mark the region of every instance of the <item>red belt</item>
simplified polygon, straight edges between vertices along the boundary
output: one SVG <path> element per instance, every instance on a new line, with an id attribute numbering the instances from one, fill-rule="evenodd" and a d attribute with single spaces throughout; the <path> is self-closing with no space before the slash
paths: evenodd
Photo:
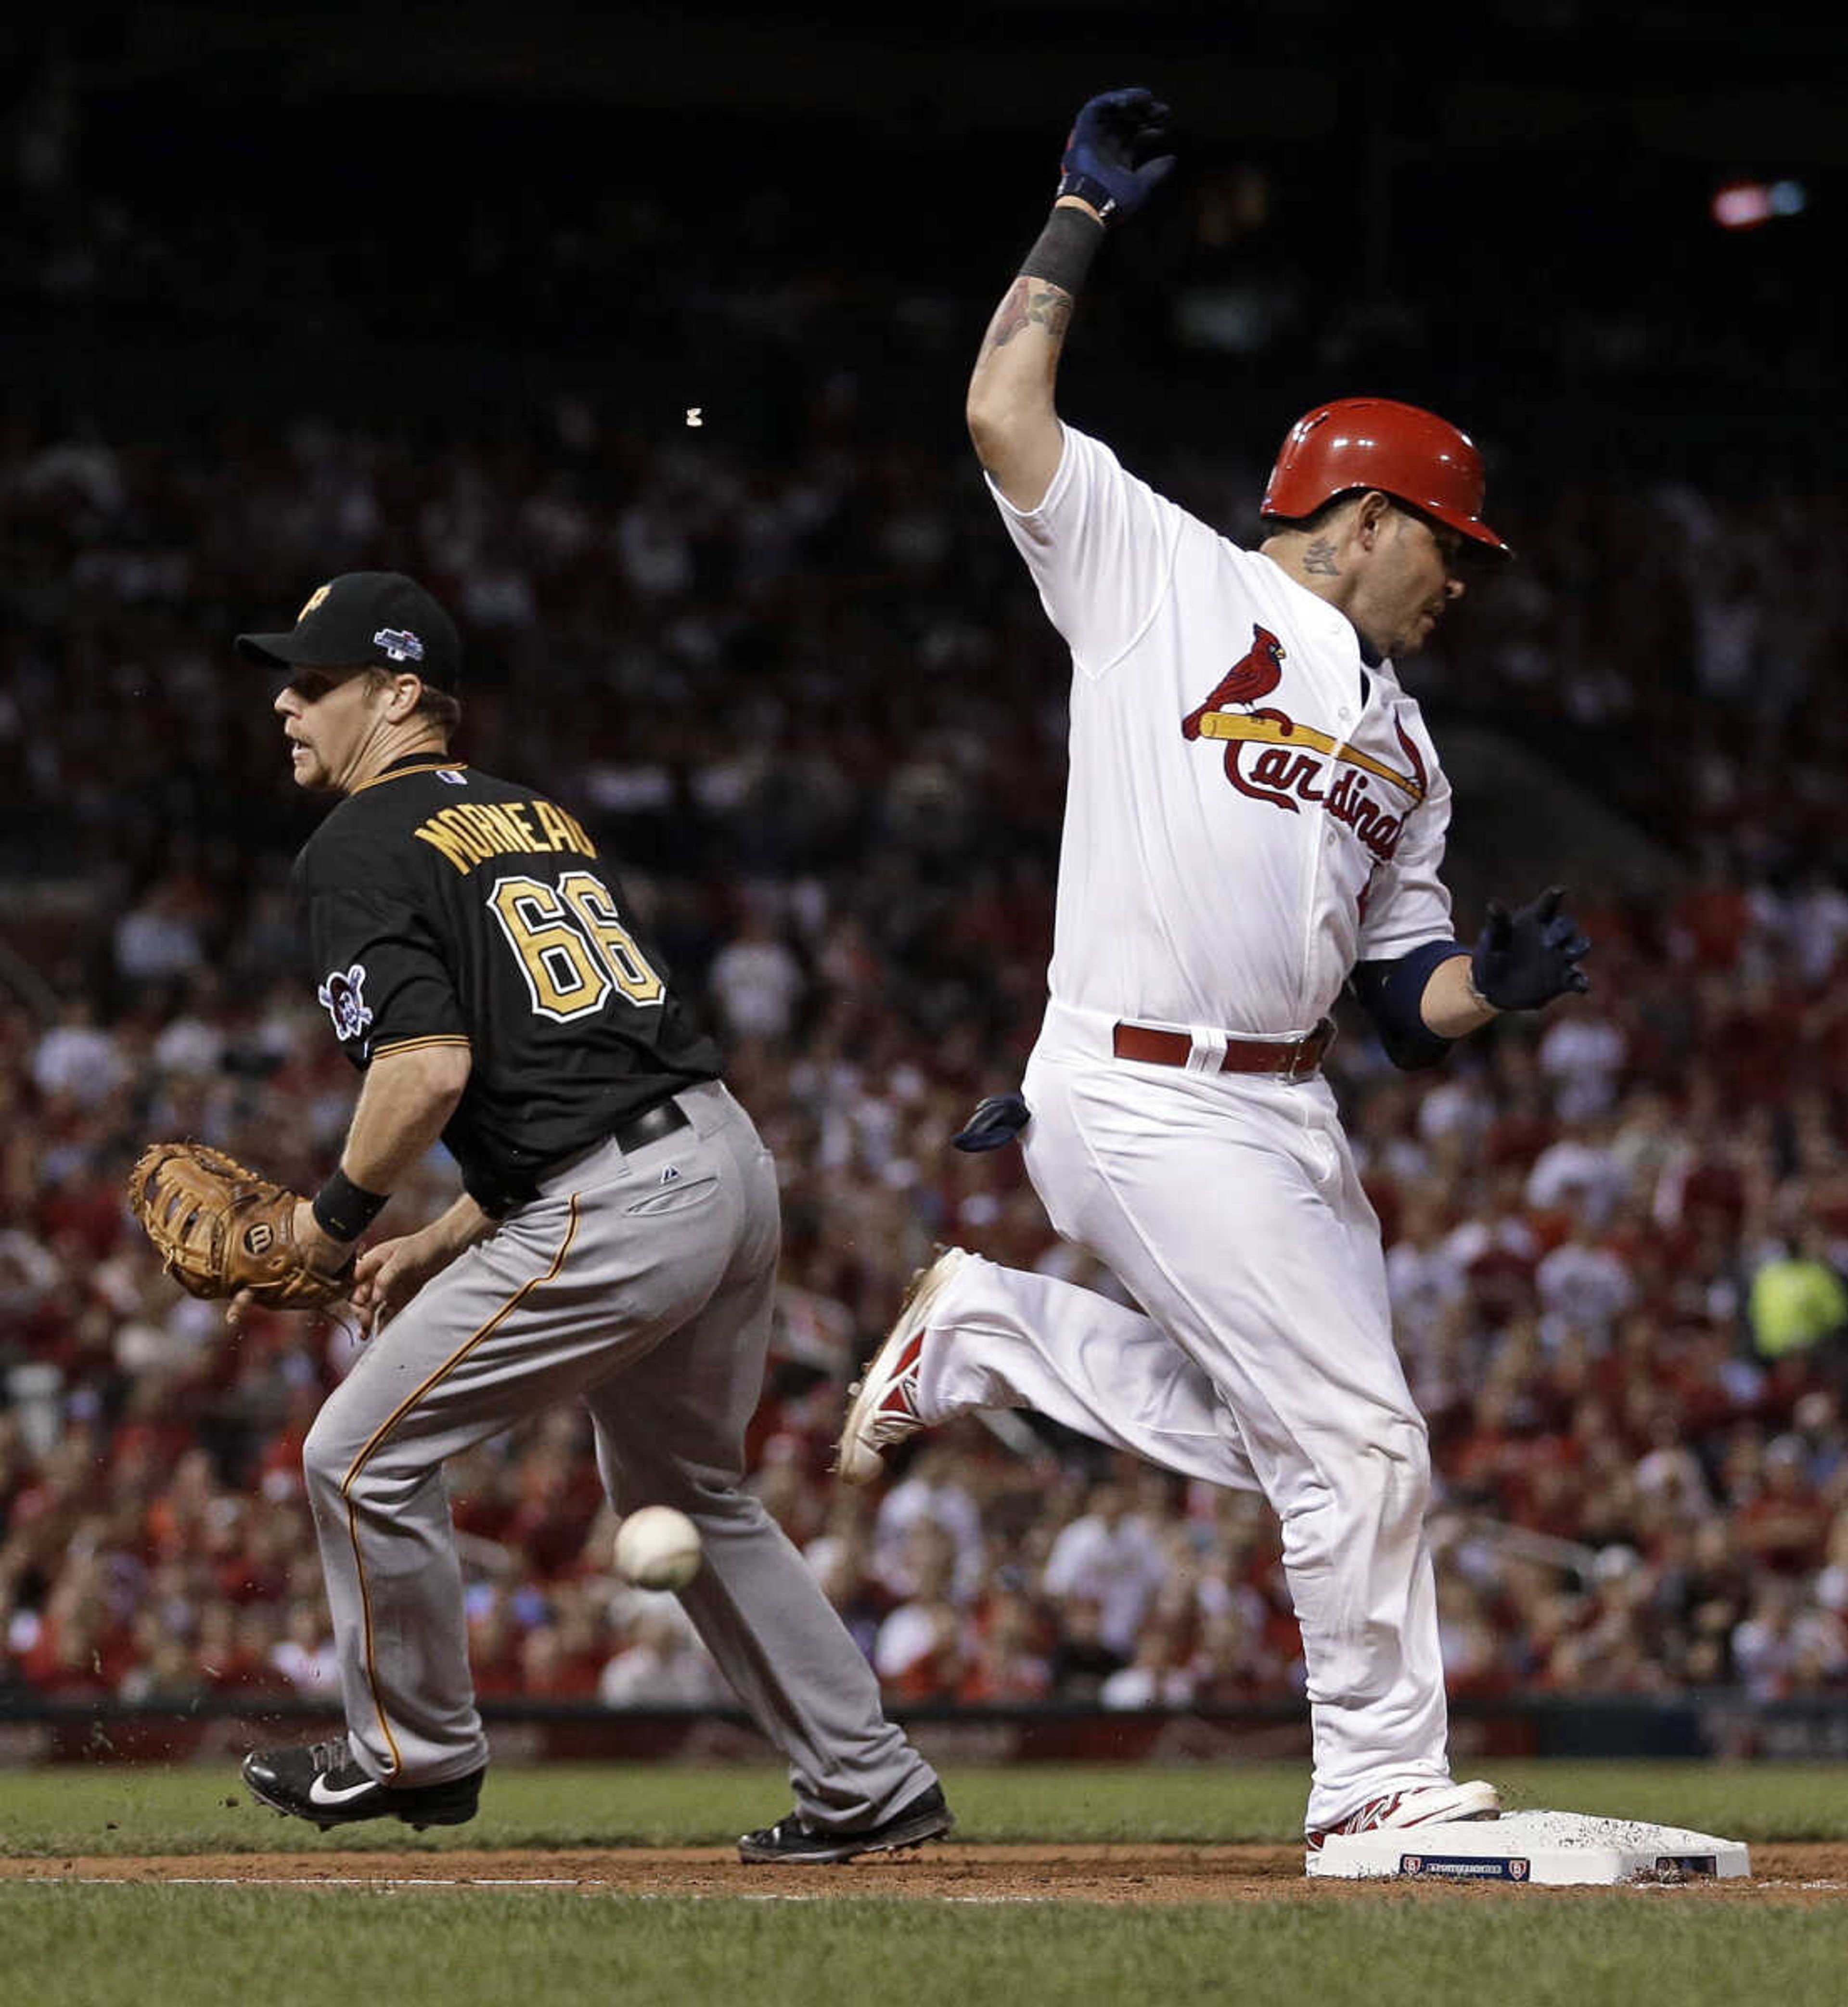
<path id="1" fill-rule="evenodd" d="M 1217 1070 L 1225 1072 L 1281 1076 L 1294 1083 L 1314 1074 L 1336 1034 L 1334 1021 L 1324 1018 L 1308 1035 L 1289 1042 L 1229 1039 Z M 1186 1067 L 1194 1045 L 1188 1033 L 1119 1021 L 1113 1030 L 1113 1049 L 1116 1056 L 1142 1063 Z"/>

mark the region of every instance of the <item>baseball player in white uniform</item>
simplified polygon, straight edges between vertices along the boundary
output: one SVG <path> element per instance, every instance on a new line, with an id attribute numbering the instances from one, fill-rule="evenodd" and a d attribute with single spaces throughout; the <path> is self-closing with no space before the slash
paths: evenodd
<path id="1" fill-rule="evenodd" d="M 1056 1229 L 1105 1261 L 1147 1314 L 1077 1287 L 949 1249 L 921 1277 L 849 1406 L 839 1462 L 848 1482 L 876 1476 L 887 1447 L 957 1412 L 1023 1406 L 1178 1473 L 1263 1492 L 1281 1518 L 1285 1569 L 1303 1636 L 1314 1748 L 1307 1836 L 1496 1815 L 1493 1786 L 1451 1780 L 1432 1565 L 1423 1525 L 1430 1483 L 1426 1433 L 1394 1349 L 1380 1237 L 1320 1066 L 1336 994 L 1350 980 L 1398 1064 L 1425 1065 L 1493 1016 L 1585 988 L 1585 940 L 1552 891 L 1512 915 L 1494 906 L 1473 951 L 1455 940 L 1441 866 L 1450 793 L 1425 724 L 1395 671 L 1465 589 L 1467 564 L 1508 555 L 1482 517 L 1483 463 L 1468 437 L 1428 411 L 1378 399 L 1350 399 L 1309 413 L 1288 436 L 1262 504 L 1270 532 L 1256 552 L 1241 549 L 1127 472 L 1109 449 L 1059 420 L 1053 386 L 1071 307 L 1108 228 L 1166 176 L 1165 109 L 1141 90 L 1093 98 L 1077 116 L 1049 221 L 988 329 L 968 392 L 968 422 L 998 508 L 1072 659 L 1069 779 L 1047 1007 L 1015 1113 L 986 1106 L 972 1146 L 1000 1140 L 1021 1120 L 1030 1178 Z"/>

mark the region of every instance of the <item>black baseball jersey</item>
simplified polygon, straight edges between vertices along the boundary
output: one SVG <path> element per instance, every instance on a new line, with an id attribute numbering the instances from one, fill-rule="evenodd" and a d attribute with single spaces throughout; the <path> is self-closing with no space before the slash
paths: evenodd
<path id="1" fill-rule="evenodd" d="M 538 1172 L 596 1143 L 620 1121 L 688 1085 L 719 1077 L 721 1055 L 672 989 L 665 965 L 630 929 L 619 885 L 577 820 L 548 799 L 441 755 L 407 755 L 337 805 L 298 855 L 291 881 L 307 912 L 318 992 L 347 1056 L 362 1070 L 381 1054 L 430 1043 L 466 1042 L 473 1051 L 471 1077 L 443 1138 L 460 1164 L 466 1190 L 492 1213 L 532 1196 Z"/>

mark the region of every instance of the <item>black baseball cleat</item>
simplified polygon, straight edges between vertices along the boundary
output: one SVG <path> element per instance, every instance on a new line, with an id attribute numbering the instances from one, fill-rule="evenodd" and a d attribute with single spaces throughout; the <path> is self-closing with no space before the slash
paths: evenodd
<path id="1" fill-rule="evenodd" d="M 308 1820 L 322 1829 L 378 1818 L 394 1817 L 415 1828 L 464 1824 L 475 1816 L 485 1766 L 456 1779 L 426 1786 L 390 1786 L 372 1779 L 354 1762 L 347 1740 L 344 1737 L 319 1743 L 254 1751 L 240 1765 L 242 1780 L 256 1798 L 279 1812 Z"/>
<path id="2" fill-rule="evenodd" d="M 809 1827 L 795 1811 L 771 1827 L 746 1833 L 737 1843 L 740 1860 L 746 1863 L 824 1864 L 845 1862 L 862 1854 L 914 1847 L 947 1836 L 955 1824 L 940 1785 L 934 1783 L 891 1817 L 876 1825 L 852 1831 L 827 1831 Z"/>

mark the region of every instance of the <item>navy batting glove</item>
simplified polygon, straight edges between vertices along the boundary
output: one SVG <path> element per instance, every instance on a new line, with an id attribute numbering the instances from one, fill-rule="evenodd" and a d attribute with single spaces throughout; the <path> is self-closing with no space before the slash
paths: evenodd
<path id="1" fill-rule="evenodd" d="M 986 1098 L 980 1101 L 966 1125 L 951 1138 L 955 1148 L 967 1152 L 981 1152 L 1003 1147 L 1019 1134 L 1031 1119 L 1024 1097 L 1016 1092 Z"/>
<path id="2" fill-rule="evenodd" d="M 1501 1011 L 1536 1009 L 1569 992 L 1582 993 L 1589 989 L 1589 978 L 1576 964 L 1589 951 L 1592 944 L 1569 915 L 1561 911 L 1564 890 L 1555 886 L 1511 915 L 1492 900 L 1487 907 L 1487 919 L 1471 958 L 1471 979 L 1479 996 Z"/>
<path id="3" fill-rule="evenodd" d="M 1066 143 L 1057 195 L 1077 196 L 1090 205 L 1106 224 L 1138 209 L 1174 168 L 1174 155 L 1162 150 L 1169 140 L 1169 108 L 1144 88 L 1113 90 L 1091 98 L 1080 110 Z"/>

